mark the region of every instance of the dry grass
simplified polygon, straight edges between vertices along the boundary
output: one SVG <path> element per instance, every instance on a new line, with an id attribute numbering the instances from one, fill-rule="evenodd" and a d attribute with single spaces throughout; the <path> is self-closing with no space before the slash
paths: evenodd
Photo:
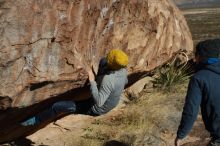
<path id="1" fill-rule="evenodd" d="M 160 89 L 162 89 L 166 91 L 171 91 L 176 88 L 175 87 L 175 86 L 182 83 L 186 81 L 188 81 L 189 77 L 193 74 L 194 70 L 193 69 L 192 64 L 179 64 L 179 62 L 175 59 L 174 61 L 159 68 L 156 74 L 156 76 L 153 82 L 154 86 Z"/>
<path id="2" fill-rule="evenodd" d="M 79 138 L 71 145 L 90 146 L 101 146 L 108 141 L 113 140 L 119 141 L 124 143 L 129 146 L 140 146 L 144 145 L 155 146 L 159 144 L 166 145 L 166 140 L 162 138 L 161 134 L 168 131 L 168 133 L 175 134 L 178 124 L 183 104 L 185 92 L 186 92 L 187 83 L 175 85 L 176 92 L 166 92 L 155 89 L 150 93 L 145 93 L 143 90 L 142 96 L 137 99 L 132 101 L 124 108 L 122 112 L 118 112 L 110 116 L 106 115 L 106 116 L 99 117 L 88 127 L 84 129 L 84 134 Z"/>

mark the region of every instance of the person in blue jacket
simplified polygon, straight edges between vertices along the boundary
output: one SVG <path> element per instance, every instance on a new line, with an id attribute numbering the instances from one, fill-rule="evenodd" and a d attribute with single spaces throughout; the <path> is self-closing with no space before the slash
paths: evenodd
<path id="1" fill-rule="evenodd" d="M 196 48 L 195 56 L 196 62 L 199 67 L 198 71 L 193 75 L 189 83 L 188 89 L 182 114 L 182 118 L 177 132 L 177 136 L 175 140 L 175 146 L 179 146 L 182 139 L 185 138 L 192 128 L 195 121 L 197 117 L 199 111 L 199 107 L 201 108 L 201 112 L 204 124 L 208 132 L 210 133 L 211 139 L 207 146 L 220 146 L 220 39 L 214 39 L 210 40 L 199 42 Z"/>

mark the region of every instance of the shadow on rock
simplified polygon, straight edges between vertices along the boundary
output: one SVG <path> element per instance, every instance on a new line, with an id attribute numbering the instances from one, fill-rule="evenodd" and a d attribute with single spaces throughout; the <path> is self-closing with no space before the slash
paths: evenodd
<path id="1" fill-rule="evenodd" d="M 33 146 L 31 145 L 36 144 L 34 143 L 30 140 L 25 138 L 20 138 L 18 139 L 17 139 L 9 143 L 11 146 Z"/>

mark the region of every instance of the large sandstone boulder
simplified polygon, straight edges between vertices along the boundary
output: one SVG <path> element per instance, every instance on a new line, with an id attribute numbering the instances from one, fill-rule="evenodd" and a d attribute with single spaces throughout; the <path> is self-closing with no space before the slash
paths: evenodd
<path id="1" fill-rule="evenodd" d="M 100 58 L 104 56 L 111 48 L 118 48 L 124 50 L 129 56 L 129 64 L 128 69 L 131 80 L 138 80 L 141 75 L 163 64 L 182 51 L 189 53 L 193 47 L 191 36 L 185 20 L 183 16 L 173 3 L 168 0 L 98 0 L 94 1 L 84 0 L 0 0 L 0 7 L 0 91 L 0 104 L 1 109 L 11 108 L 0 113 L 0 126 L 5 128 L 0 128 L 0 142 L 11 139 L 5 136 L 5 131 L 11 131 L 7 127 L 35 113 L 45 106 L 54 99 L 68 97 L 75 98 L 89 96 L 85 94 L 88 89 L 86 86 L 87 75 L 85 71 L 85 67 L 92 64 L 96 71 Z"/>

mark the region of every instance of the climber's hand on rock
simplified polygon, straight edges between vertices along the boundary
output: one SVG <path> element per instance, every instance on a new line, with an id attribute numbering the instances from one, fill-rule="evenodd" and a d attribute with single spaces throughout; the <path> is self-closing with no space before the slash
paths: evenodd
<path id="1" fill-rule="evenodd" d="M 88 74 L 89 80 L 90 81 L 95 81 L 95 77 L 93 72 L 92 67 L 87 67 L 86 70 Z"/>

